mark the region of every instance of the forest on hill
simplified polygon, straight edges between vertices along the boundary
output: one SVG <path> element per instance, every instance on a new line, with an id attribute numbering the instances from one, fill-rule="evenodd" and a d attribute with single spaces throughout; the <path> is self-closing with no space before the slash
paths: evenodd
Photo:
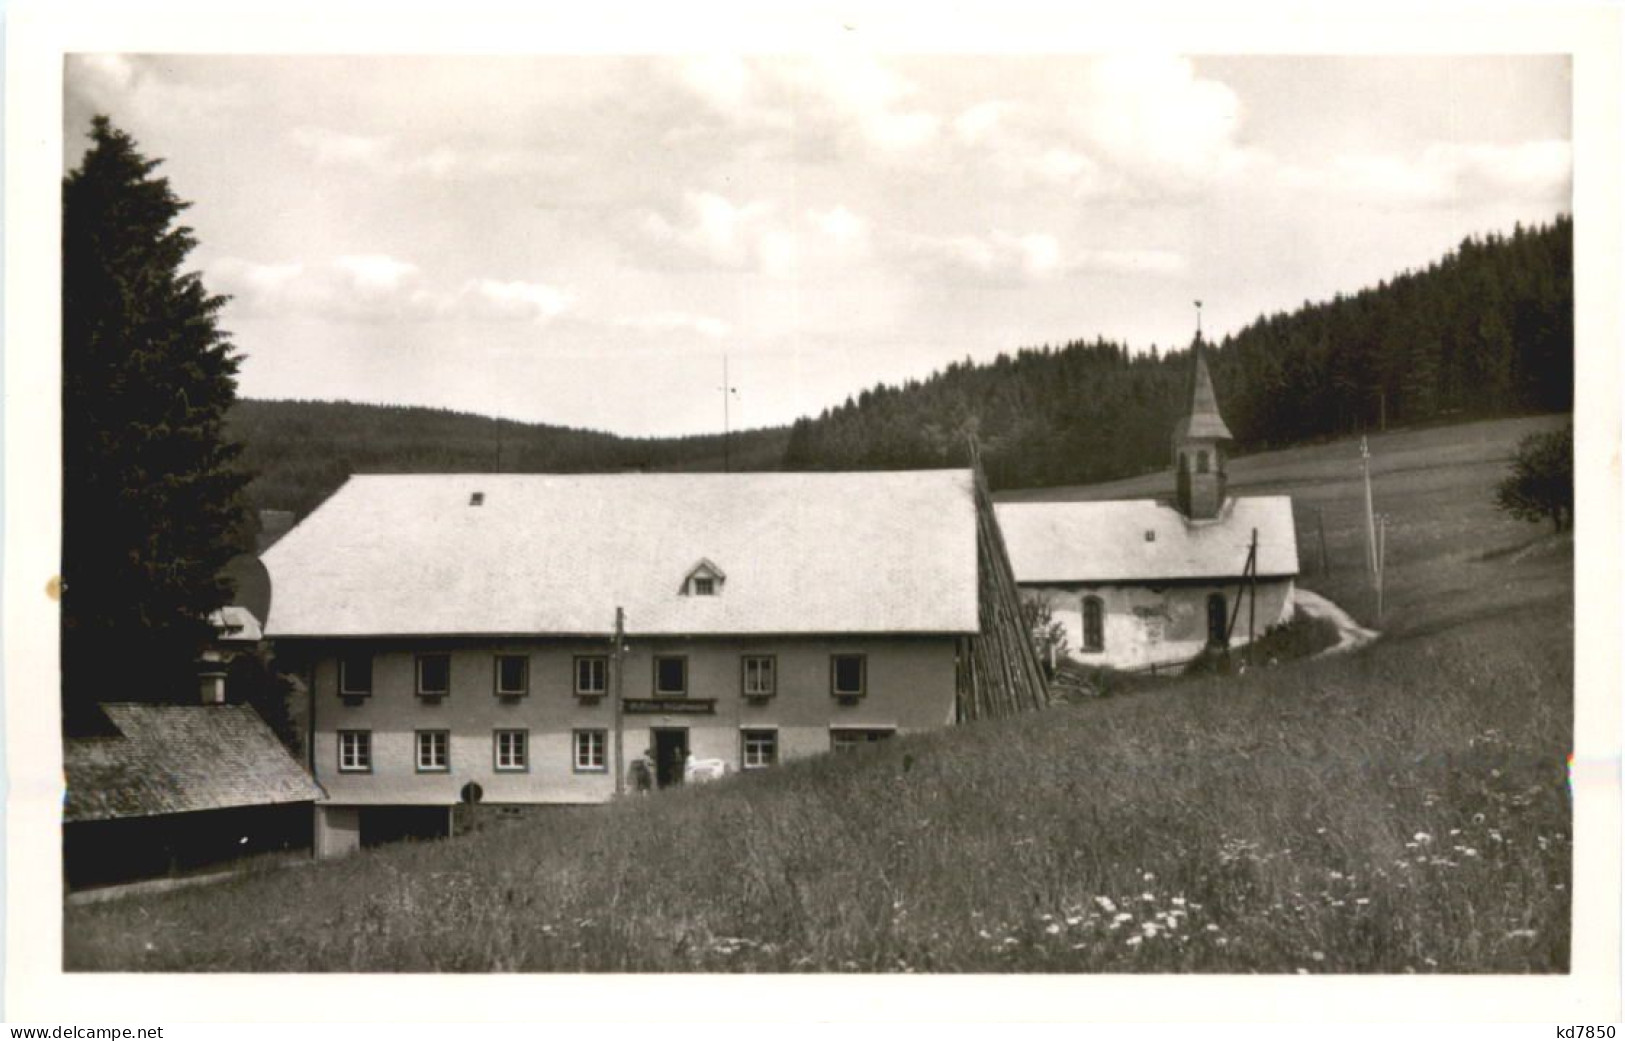
<path id="1" fill-rule="evenodd" d="M 777 469 L 782 462 L 788 430 L 782 427 L 733 433 L 725 449 L 722 434 L 662 439 L 627 438 L 599 431 L 511 421 L 432 408 L 332 402 L 241 399 L 228 414 L 227 435 L 243 444 L 242 464 L 255 476 L 246 492 L 255 509 L 289 510 L 301 518 L 339 487 L 349 475 L 359 473 L 707 471 L 725 469 Z"/>
<path id="2" fill-rule="evenodd" d="M 1242 450 L 1255 450 L 1384 427 L 1571 409 L 1573 394 L 1572 219 L 1564 217 L 1551 225 L 1470 239 L 1424 270 L 1401 274 L 1364 291 L 1259 319 L 1206 351 L 1223 413 Z M 915 468 L 964 463 L 969 433 L 977 436 L 990 481 L 996 489 L 1089 483 L 1167 467 L 1170 431 L 1186 403 L 1190 350 L 1131 354 L 1125 345 L 1098 340 L 1000 354 L 991 364 L 957 363 L 923 381 L 874 388 L 792 428 L 784 464 L 791 469 Z"/>
<path id="3" fill-rule="evenodd" d="M 1189 377 L 1189 349 L 1132 354 L 1126 345 L 1097 339 L 1018 350 L 981 365 L 968 359 L 920 381 L 868 389 L 814 418 L 775 428 L 675 439 L 632 439 L 594 431 L 500 420 L 434 409 L 317 402 L 240 400 L 229 415 L 229 435 L 245 443 L 244 464 L 257 475 L 247 491 L 255 507 L 306 513 L 353 473 L 378 472 L 849 469 L 906 469 L 964 465 L 973 433 L 994 488 L 1036 487 L 1101 481 L 1164 468 Z M 1440 260 L 1356 293 L 1264 317 L 1208 349 L 1210 366 L 1225 417 L 1243 452 L 1372 429 L 1571 409 L 1573 396 L 1572 218 L 1564 217 L 1549 225 L 1469 238 Z"/>

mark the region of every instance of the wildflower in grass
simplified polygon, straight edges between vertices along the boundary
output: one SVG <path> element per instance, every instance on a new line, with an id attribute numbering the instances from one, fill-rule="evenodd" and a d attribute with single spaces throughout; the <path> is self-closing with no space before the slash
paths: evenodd
<path id="1" fill-rule="evenodd" d="M 1062 928 L 1059 924 L 1052 923 L 1046 927 L 1045 932 L 1050 935 L 1055 935 L 1060 933 Z"/>
<path id="2" fill-rule="evenodd" d="M 1214 923 L 1209 923 L 1205 926 L 1205 930 L 1211 932 L 1216 932 L 1220 931 L 1220 927 Z"/>
<path id="3" fill-rule="evenodd" d="M 1072 916 L 1068 916 L 1065 920 L 1066 925 L 1074 927 L 1080 924 L 1083 919 L 1079 916 L 1074 915 Z"/>
<path id="4" fill-rule="evenodd" d="M 1326 956 L 1323 951 L 1312 951 L 1311 956 L 1312 960 L 1318 962 L 1322 962 L 1325 960 Z"/>
<path id="5" fill-rule="evenodd" d="M 1137 935 L 1129 937 L 1125 942 L 1129 946 L 1137 946 L 1141 943 L 1143 938 Z"/>
<path id="6" fill-rule="evenodd" d="M 1125 912 L 1121 912 L 1114 916 L 1113 921 L 1119 923 L 1125 922 L 1130 920 L 1134 917 L 1132 914 Z"/>
<path id="7" fill-rule="evenodd" d="M 1149 882 L 1154 881 L 1156 877 L 1153 872 L 1143 872 L 1143 881 Z"/>
<path id="8" fill-rule="evenodd" d="M 1414 836 L 1414 840 L 1418 843 L 1428 843 L 1432 841 L 1432 836 L 1425 832 L 1418 831 Z"/>
<path id="9" fill-rule="evenodd" d="M 1184 907 L 1186 904 L 1186 899 L 1180 896 L 1176 896 L 1171 898 L 1170 902 L 1177 907 Z"/>
<path id="10" fill-rule="evenodd" d="M 1536 930 L 1530 929 L 1518 929 L 1510 931 L 1506 935 L 1506 939 L 1534 939 L 1537 935 Z"/>
<path id="11" fill-rule="evenodd" d="M 1098 896 L 1094 898 L 1096 904 L 1104 911 L 1108 913 L 1112 913 L 1116 911 L 1116 906 L 1110 898 L 1105 896 Z"/>
<path id="12" fill-rule="evenodd" d="M 1355 899 L 1356 905 L 1360 906 L 1364 906 L 1369 905 L 1370 901 L 1369 898 L 1362 898 L 1364 897 Z"/>
<path id="13" fill-rule="evenodd" d="M 1145 902 L 1155 902 L 1155 896 L 1149 892 L 1145 892 L 1141 894 L 1141 900 Z"/>

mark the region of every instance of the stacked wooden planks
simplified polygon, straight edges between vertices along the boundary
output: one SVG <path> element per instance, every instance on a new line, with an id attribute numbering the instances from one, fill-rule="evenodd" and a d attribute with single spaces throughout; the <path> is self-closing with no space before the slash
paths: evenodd
<path id="1" fill-rule="evenodd" d="M 1047 708 L 1050 702 L 1049 688 L 1022 614 L 1020 595 L 977 451 L 973 442 L 971 449 L 977 514 L 979 633 L 960 640 L 956 698 L 956 722 L 996 718 Z"/>

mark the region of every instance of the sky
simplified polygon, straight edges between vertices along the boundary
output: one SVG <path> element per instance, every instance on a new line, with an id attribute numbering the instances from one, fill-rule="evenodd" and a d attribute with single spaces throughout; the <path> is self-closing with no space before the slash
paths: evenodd
<path id="1" fill-rule="evenodd" d="M 190 259 L 211 291 L 232 296 L 221 317 L 242 356 L 242 396 L 414 404 L 646 436 L 720 431 L 726 356 L 732 428 L 782 424 L 838 404 L 867 386 L 922 378 L 954 361 L 1098 336 L 1141 350 L 1187 344 L 1199 298 L 1209 336 L 1430 263 L 1466 238 L 1571 213 L 1571 81 L 1566 57 L 1369 57 L 1114 55 L 929 56 L 877 54 L 854 47 L 776 57 L 733 54 L 437 57 L 78 54 L 65 63 L 65 167 L 78 163 L 93 112 L 107 113 L 169 177 L 200 243 Z"/>

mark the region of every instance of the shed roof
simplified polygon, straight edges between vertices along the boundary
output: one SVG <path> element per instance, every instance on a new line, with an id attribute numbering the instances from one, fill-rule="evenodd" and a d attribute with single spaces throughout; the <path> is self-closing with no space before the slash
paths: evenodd
<path id="1" fill-rule="evenodd" d="M 627 631 L 640 634 L 857 633 L 966 633 L 978 630 L 976 519 L 970 470 L 912 472 L 556 475 L 371 475 L 354 477 L 265 555 L 274 590 L 266 632 L 271 636 L 609 634 L 617 606 L 625 608 Z M 703 559 L 728 575 L 717 596 L 684 596 L 682 580 Z"/>
<path id="2" fill-rule="evenodd" d="M 1191 522 L 1171 506 L 1150 499 L 1113 501 L 999 503 L 995 508 L 1019 583 L 1137 581 L 1235 577 L 1243 573 L 1253 529 L 1258 529 L 1259 546 L 1258 575 L 1262 577 L 1296 576 L 1299 568 L 1292 500 L 1288 496 L 1230 498 L 1216 519 Z"/>
<path id="3" fill-rule="evenodd" d="M 69 739 L 64 744 L 64 766 L 67 785 L 64 818 L 68 822 L 100 820 L 318 800 L 324 793 L 251 707 L 244 705 L 179 705 L 107 704 L 100 706 L 119 736 Z"/>

